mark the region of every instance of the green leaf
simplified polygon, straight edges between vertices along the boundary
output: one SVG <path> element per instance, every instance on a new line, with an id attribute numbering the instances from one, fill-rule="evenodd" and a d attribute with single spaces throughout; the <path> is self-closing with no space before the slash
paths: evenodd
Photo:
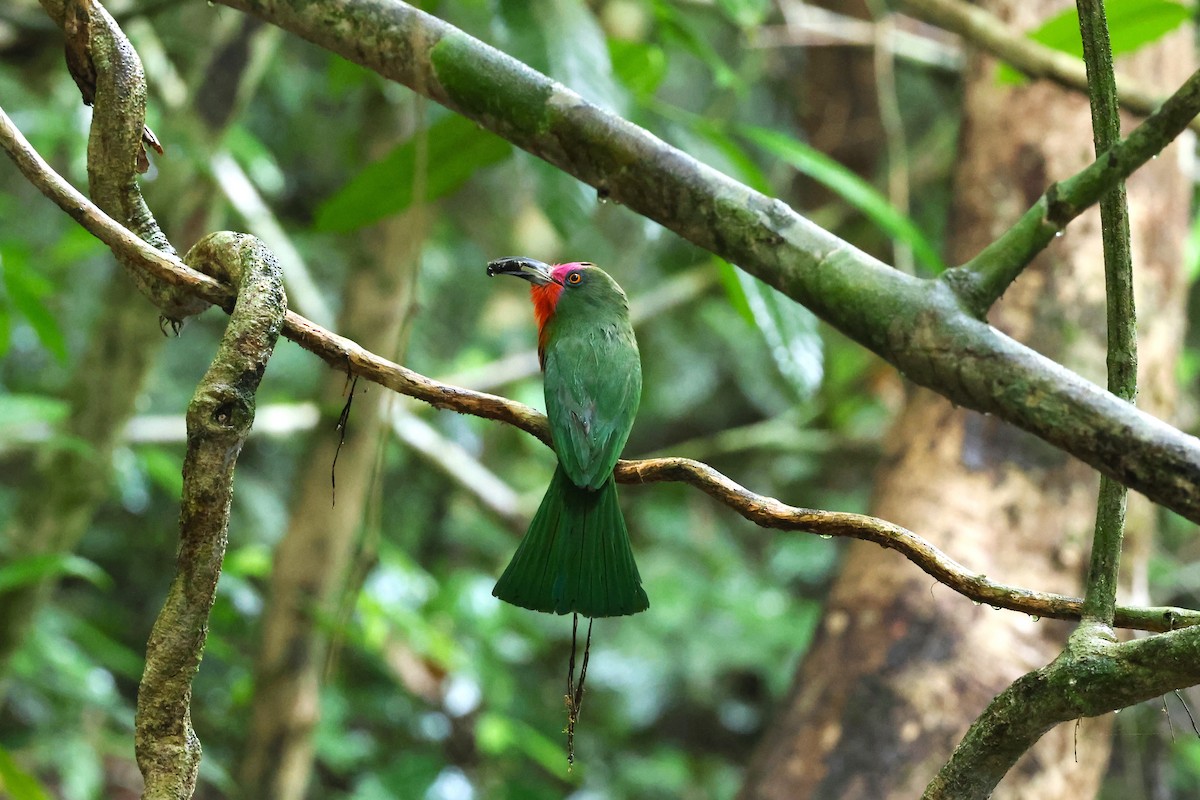
<path id="1" fill-rule="evenodd" d="M 67 628 L 63 636 L 80 647 L 86 658 L 118 675 L 135 682 L 139 680 L 144 670 L 144 653 L 134 649 L 116 639 L 102 628 L 82 618 L 68 616 L 63 620 Z"/>
<path id="2" fill-rule="evenodd" d="M 137 449 L 137 457 L 141 468 L 151 481 L 171 497 L 181 497 L 183 488 L 183 481 L 180 455 L 166 448 L 148 446 Z"/>
<path id="3" fill-rule="evenodd" d="M 620 113 L 624 111 L 623 104 L 624 96 L 614 78 L 606 37 L 592 12 L 582 0 L 536 0 L 531 4 L 537 16 L 546 44 L 550 76 L 577 92 L 588 101 L 607 109 Z"/>
<path id="4" fill-rule="evenodd" d="M 358 782 L 349 800 L 391 800 L 398 797 L 421 797 L 428 796 L 428 790 L 444 767 L 444 763 L 433 755 L 421 753 L 413 754 L 400 753 L 390 760 L 385 770 L 364 775 Z"/>
<path id="5" fill-rule="evenodd" d="M 0 565 L 0 591 L 8 591 L 15 588 L 28 585 L 44 579 L 66 575 L 81 578 L 99 587 L 111 586 L 112 580 L 104 570 L 93 562 L 73 554 L 52 553 L 21 558 Z"/>
<path id="6" fill-rule="evenodd" d="M 667 59 L 663 49 L 653 44 L 609 38 L 608 43 L 609 54 L 614 73 L 619 81 L 624 85 L 638 98 L 644 98 L 654 94 L 666 76 L 667 68 Z"/>
<path id="7" fill-rule="evenodd" d="M 676 44 L 706 65 L 711 72 L 716 86 L 723 89 L 732 89 L 739 92 L 747 88 L 745 81 L 741 79 L 707 35 L 690 19 L 671 4 L 657 0 L 654 4 L 657 21 L 663 41 Z"/>
<path id="8" fill-rule="evenodd" d="M 82 227 L 74 225 L 65 229 L 51 247 L 50 252 L 54 262 L 59 265 L 72 265 L 87 258 L 108 252 L 104 244 Z"/>
<path id="9" fill-rule="evenodd" d="M 225 561 L 225 572 L 244 578 L 254 578 L 265 579 L 269 577 L 272 569 L 272 553 L 268 546 L 262 543 L 251 543 L 230 550 Z"/>
<path id="10" fill-rule="evenodd" d="M 753 126 L 742 126 L 739 130 L 747 138 L 771 154 L 825 186 L 862 213 L 890 236 L 903 242 L 911 248 L 916 259 L 932 271 L 941 273 L 945 267 L 935 247 L 908 217 L 893 207 L 889 201 L 870 184 L 832 158 L 780 132 Z"/>
<path id="11" fill-rule="evenodd" d="M 237 163 L 243 166 L 254 184 L 259 190 L 268 195 L 276 195 L 283 191 L 287 183 L 287 178 L 284 174 L 274 153 L 244 125 L 230 125 L 222 140 Z"/>
<path id="12" fill-rule="evenodd" d="M 12 316 L 6 298 L 0 295 L 0 358 L 4 357 L 10 348 L 11 342 Z"/>
<path id="13" fill-rule="evenodd" d="M 65 337 L 61 328 L 42 298 L 51 295 L 54 289 L 51 282 L 31 268 L 24 253 L 11 248 L 0 250 L 0 265 L 3 269 L 4 288 L 11 304 L 27 321 L 44 347 L 52 353 L 58 361 L 65 362 L 68 356 Z"/>
<path id="14" fill-rule="evenodd" d="M 335 95 L 346 94 L 378 79 L 375 73 L 347 59 L 331 54 L 326 74 L 331 93 Z"/>
<path id="15" fill-rule="evenodd" d="M 20 768 L 5 748 L 0 747 L 0 796 L 14 800 L 50 800 L 50 795 L 37 779 Z"/>
<path id="16" fill-rule="evenodd" d="M 1183 257 L 1186 277 L 1189 284 L 1195 283 L 1200 277 L 1200 214 L 1194 214 L 1188 234 L 1184 242 L 1184 253 Z"/>
<path id="17" fill-rule="evenodd" d="M 519 158 L 533 180 L 535 202 L 560 237 L 565 241 L 582 227 L 589 225 L 597 203 L 595 189 L 541 160 L 521 153 Z"/>
<path id="18" fill-rule="evenodd" d="M 49 431 L 52 426 L 66 418 L 69 409 L 67 403 L 61 399 L 35 394 L 0 394 L 0 442 L 11 440 L 18 441 L 40 438 L 41 431 Z"/>
<path id="19" fill-rule="evenodd" d="M 807 309 L 756 278 L 738 269 L 736 273 L 755 321 L 780 372 L 801 399 L 809 399 L 819 387 L 823 376 L 823 348 L 816 317 Z"/>
<path id="20" fill-rule="evenodd" d="M 8 354 L 8 348 L 12 343 L 12 315 L 8 310 L 8 303 L 4 301 L 4 297 L 0 297 L 0 359 Z"/>
<path id="21" fill-rule="evenodd" d="M 366 167 L 347 184 L 319 207 L 316 214 L 316 228 L 323 231 L 346 232 L 367 225 L 404 210 L 412 204 L 417 176 L 418 137 L 425 137 L 427 160 L 423 201 L 433 201 L 456 191 L 479 170 L 502 161 L 510 155 L 512 148 L 507 142 L 459 115 L 451 115 L 434 124 L 394 149 L 380 160 Z"/>
<path id="22" fill-rule="evenodd" d="M 1132 52 L 1161 38 L 1178 27 L 1190 18 L 1191 12 L 1187 6 L 1172 0 L 1108 0 L 1105 7 L 1113 56 Z M 1082 43 L 1076 9 L 1070 7 L 1027 34 L 1028 38 L 1053 49 L 1082 58 Z M 1026 79 L 1017 69 L 1002 63 L 996 76 L 1001 84 L 1022 84 Z"/>
<path id="23" fill-rule="evenodd" d="M 717 5 L 731 21 L 744 30 L 755 28 L 763 23 L 771 10 L 771 4 L 766 0 L 717 0 Z"/>
<path id="24" fill-rule="evenodd" d="M 564 769 L 565 753 L 562 746 L 521 720 L 492 712 L 483 712 L 476 723 L 476 742 L 481 751 L 490 755 L 498 755 L 512 751 L 518 752 L 541 766 L 550 774 L 557 775 Z"/>
<path id="25" fill-rule="evenodd" d="M 759 330 L 780 373 L 801 399 L 810 399 L 820 385 L 823 372 L 823 350 L 816 317 L 806 309 L 754 277 L 718 259 L 719 275 L 731 305 L 745 318 Z M 680 119 L 692 133 L 699 135 L 717 151 L 716 165 L 757 190 L 770 194 L 770 185 L 766 176 L 738 142 L 729 136 L 719 125 L 692 115 L 683 115 Z"/>
<path id="26" fill-rule="evenodd" d="M 720 281 L 733 308 L 751 325 L 755 325 L 755 319 L 739 276 L 740 270 L 722 259 L 715 259 Z"/>

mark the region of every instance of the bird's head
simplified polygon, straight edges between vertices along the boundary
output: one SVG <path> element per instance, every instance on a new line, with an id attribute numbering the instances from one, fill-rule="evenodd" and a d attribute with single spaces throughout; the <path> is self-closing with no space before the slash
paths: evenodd
<path id="1" fill-rule="evenodd" d="M 508 257 L 493 260 L 487 264 L 488 276 L 510 275 L 526 280 L 531 284 L 531 294 L 539 335 L 539 352 L 544 348 L 548 333 L 546 325 L 560 310 L 570 316 L 580 315 L 594 317 L 605 309 L 619 309 L 619 313 L 627 314 L 627 302 L 624 293 L 610 276 L 590 262 L 572 262 L 556 265 L 550 265 L 537 260 L 523 257 Z M 567 308 L 575 309 L 573 313 L 566 313 Z"/>
<path id="2" fill-rule="evenodd" d="M 488 276 L 509 275 L 526 280 L 531 284 L 531 295 L 540 332 L 555 313 L 559 303 L 564 297 L 571 298 L 571 304 L 582 306 L 590 301 L 619 300 L 625 306 L 625 296 L 617 284 L 607 274 L 590 262 L 572 262 L 556 265 L 550 265 L 537 260 L 523 257 L 507 257 L 488 262 L 487 271 Z"/>

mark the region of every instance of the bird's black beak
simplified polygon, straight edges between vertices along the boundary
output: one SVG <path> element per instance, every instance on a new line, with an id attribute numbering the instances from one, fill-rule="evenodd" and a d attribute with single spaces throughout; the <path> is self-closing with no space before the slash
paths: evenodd
<path id="1" fill-rule="evenodd" d="M 492 277 L 503 274 L 514 276 L 528 281 L 536 285 L 544 285 L 552 283 L 562 283 L 553 278 L 551 274 L 552 267 L 546 263 L 523 257 L 506 257 L 490 261 L 487 266 L 487 276 Z"/>

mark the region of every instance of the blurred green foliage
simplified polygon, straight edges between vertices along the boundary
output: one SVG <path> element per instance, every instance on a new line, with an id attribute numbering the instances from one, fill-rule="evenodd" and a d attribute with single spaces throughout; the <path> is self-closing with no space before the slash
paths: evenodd
<path id="1" fill-rule="evenodd" d="M 149 62 L 152 125 L 168 149 L 143 182 L 149 204 L 181 252 L 200 234 L 193 221 L 207 215 L 211 229 L 246 226 L 214 184 L 212 153 L 223 149 L 246 172 L 336 308 L 345 276 L 371 253 L 360 229 L 415 204 L 427 205 L 435 222 L 420 249 L 416 303 L 405 364 L 432 376 L 463 375 L 520 401 L 542 406 L 536 373 L 491 384 L 490 365 L 534 346 L 532 318 L 520 288 L 484 278 L 486 260 L 504 254 L 598 261 L 619 280 L 636 303 L 652 300 L 667 281 L 692 272 L 722 276 L 700 294 L 658 310 L 638 325 L 647 388 L 626 456 L 668 453 L 701 458 L 754 490 L 800 505 L 862 511 L 898 383 L 874 358 L 769 289 L 529 156 L 372 74 L 292 37 L 263 37 L 262 77 L 221 137 L 203 137 L 201 88 L 213 51 L 243 21 L 234 11 L 194 3 L 111 2 L 140 51 L 165 53 L 166 63 Z M 639 617 L 597 621 L 575 771 L 567 773 L 561 728 L 570 621 L 500 605 L 489 593 L 519 534 L 416 452 L 393 440 L 385 448 L 370 511 L 363 520 L 361 580 L 339 616 L 322 620 L 336 644 L 322 693 L 313 798 L 731 798 L 751 750 L 813 634 L 840 545 L 819 538 L 762 531 L 694 490 L 671 483 L 621 489 L 651 610 Z M 748 183 L 786 199 L 886 257 L 889 234 L 911 244 L 925 268 L 935 269 L 952 148 L 928 169 L 910 217 L 892 209 L 878 189 L 882 175 L 857 176 L 806 151 L 795 123 L 794 71 L 804 69 L 803 51 L 748 46 L 778 12 L 767 0 L 678 3 L 665 0 L 448 0 L 420 5 Z M 46 795 L 72 800 L 134 797 L 133 711 L 144 643 L 174 564 L 181 440 L 131 439 L 116 453 L 112 491 L 76 555 L 0 564 L 0 583 L 52 572 L 61 580 L 13 665 L 0 708 L 0 785 L 16 800 Z M 0 177 L 0 516 L 8 519 L 34 458 L 64 414 L 60 391 L 94 329 L 100 289 L 116 269 L 106 251 L 4 164 Z M 193 697 L 193 720 L 205 749 L 198 798 L 231 796 L 253 696 L 253 662 L 273 546 L 284 533 L 307 436 L 337 437 L 330 424 L 252 439 L 239 462 L 227 560 Z M 6 110 L 50 162 L 77 186 L 86 186 L 87 114 L 62 64 L 59 35 L 30 1 L 0 12 L 0 94 Z M 553 455 L 530 437 L 502 425 L 403 403 L 516 490 L 531 513 L 553 470 Z M 141 415 L 181 415 L 225 321 L 211 310 L 166 346 L 138 408 Z M 914 141 L 943 141 L 954 125 L 954 79 L 899 64 L 899 87 Z M 313 400 L 322 382 L 338 378 L 300 348 L 281 342 L 261 388 L 259 407 Z M 1194 603 L 1200 583 L 1172 554 L 1192 546 L 1180 535 L 1159 560 L 1157 573 Z M 808 208 L 794 178 L 807 163 L 836 194 L 832 206 Z M 1200 784 L 1200 748 L 1181 741 L 1173 757 L 1181 781 Z M 173 111 L 164 97 L 168 68 L 190 99 Z M 161 335 L 147 305 L 147 336 Z"/>
<path id="2" fill-rule="evenodd" d="M 1132 52 L 1159 39 L 1194 17 L 1195 7 L 1176 0 L 1107 0 L 1105 7 L 1113 56 L 1117 56 Z M 1074 9 L 1067 9 L 1026 34 L 1034 41 L 1082 59 L 1083 49 L 1077 14 Z M 997 78 L 1004 83 L 1022 83 L 1026 80 L 1018 71 L 1007 65 L 1001 65 Z"/>

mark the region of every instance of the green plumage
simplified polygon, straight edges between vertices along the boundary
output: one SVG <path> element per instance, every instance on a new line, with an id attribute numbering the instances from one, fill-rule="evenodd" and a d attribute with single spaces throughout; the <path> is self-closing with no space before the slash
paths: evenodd
<path id="1" fill-rule="evenodd" d="M 503 601 L 534 610 L 562 614 L 575 612 L 588 617 L 624 616 L 648 609 L 649 602 L 635 564 L 627 530 L 618 502 L 612 471 L 629 436 L 640 398 L 641 382 L 640 358 L 629 319 L 625 294 L 605 272 L 589 264 L 567 264 L 552 273 L 564 286 L 540 334 L 547 412 L 559 465 L 526 535 L 492 593 Z"/>
<path id="2" fill-rule="evenodd" d="M 634 614 L 647 608 L 650 602 L 641 586 L 626 527 L 618 503 L 615 483 L 611 478 L 598 490 L 581 489 L 572 484 L 560 466 L 556 471 L 537 513 L 512 560 L 495 586 L 493 594 L 506 602 L 537 611 L 560 614 L 575 612 L 588 617 L 604 617 Z"/>

